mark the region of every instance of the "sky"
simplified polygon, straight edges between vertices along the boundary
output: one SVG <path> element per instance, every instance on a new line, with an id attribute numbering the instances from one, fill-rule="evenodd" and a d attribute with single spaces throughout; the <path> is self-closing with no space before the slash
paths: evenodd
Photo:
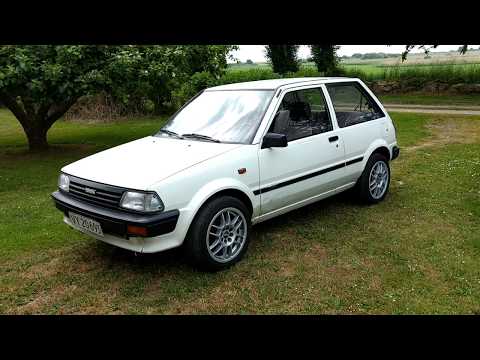
<path id="1" fill-rule="evenodd" d="M 401 53 L 405 49 L 405 45 L 393 45 L 389 46 L 385 45 L 340 45 L 339 51 L 337 52 L 339 56 L 345 55 L 350 56 L 355 53 L 381 52 L 388 53 Z M 250 59 L 254 62 L 264 62 L 266 61 L 264 53 L 264 45 L 240 45 L 240 49 L 232 54 L 240 61 L 244 62 L 248 59 Z M 461 45 L 439 45 L 438 48 L 430 50 L 433 52 L 438 52 L 456 50 Z M 299 57 L 304 58 L 308 57 L 310 53 L 308 46 L 302 45 L 299 50 Z M 413 49 L 411 53 L 421 52 L 424 50 Z M 471 47 L 478 48 L 480 45 L 471 45 Z"/>

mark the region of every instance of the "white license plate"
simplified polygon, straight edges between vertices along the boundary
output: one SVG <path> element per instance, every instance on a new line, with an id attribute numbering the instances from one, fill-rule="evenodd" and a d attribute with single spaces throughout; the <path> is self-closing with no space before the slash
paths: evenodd
<path id="1" fill-rule="evenodd" d="M 102 236 L 104 235 L 101 226 L 98 222 L 94 220 L 75 213 L 69 212 L 69 217 L 72 224 L 80 230 L 86 231 L 94 234 Z"/>

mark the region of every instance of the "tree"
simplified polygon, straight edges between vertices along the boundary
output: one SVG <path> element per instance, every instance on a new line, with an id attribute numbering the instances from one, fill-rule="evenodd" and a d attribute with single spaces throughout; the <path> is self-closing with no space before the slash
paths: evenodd
<path id="1" fill-rule="evenodd" d="M 48 148 L 47 133 L 50 128 L 76 101 L 81 96 L 87 94 L 101 87 L 106 79 L 105 72 L 118 47 L 98 46 L 56 46 L 50 45 L 24 46 L 0 45 L 0 101 L 16 116 L 24 130 L 27 137 L 30 150 L 42 150 Z"/>
<path id="2" fill-rule="evenodd" d="M 230 45 L 174 45 L 165 46 L 151 45 L 138 45 L 123 49 L 121 54 L 111 66 L 110 76 L 111 80 L 111 85 L 108 91 L 129 108 L 133 108 L 142 102 L 145 98 L 153 102 L 155 114 L 159 114 L 170 111 L 172 106 L 179 105 L 173 102 L 173 94 L 190 81 L 193 74 L 204 73 L 217 80 L 226 70 L 229 53 L 238 47 Z"/>
<path id="3" fill-rule="evenodd" d="M 27 137 L 30 150 L 42 150 L 48 147 L 47 132 L 55 122 L 65 114 L 78 98 L 104 90 L 123 103 L 137 106 L 144 99 L 152 101 L 157 112 L 161 112 L 165 103 L 171 101 L 172 93 L 193 75 L 198 72 L 205 72 L 217 78 L 221 75 L 227 66 L 227 55 L 236 47 L 231 45 L 211 46 L 196 45 L 192 46 L 142 46 L 87 46 L 83 45 L 71 46 L 38 45 L 36 46 L 0 46 L 0 102 L 12 111 L 22 126 Z"/>
<path id="4" fill-rule="evenodd" d="M 253 64 L 253 61 L 251 59 L 247 59 L 245 63 L 251 65 Z"/>
<path id="5" fill-rule="evenodd" d="M 326 75 L 331 75 L 337 72 L 338 61 L 338 57 L 336 53 L 340 46 L 330 45 L 310 45 L 311 50 L 313 59 L 317 67 L 318 71 L 323 73 Z"/>
<path id="6" fill-rule="evenodd" d="M 290 72 L 297 72 L 299 69 L 299 62 L 297 56 L 299 45 L 266 45 L 266 55 L 270 62 L 272 66 L 274 73 L 283 74 Z"/>
<path id="7" fill-rule="evenodd" d="M 233 61 L 233 57 L 229 55 L 233 50 L 238 50 L 238 46 L 234 45 L 182 45 L 184 46 L 174 46 L 184 52 L 185 57 L 183 60 L 186 67 L 186 71 L 190 76 L 198 72 L 207 72 L 218 78 L 222 75 L 227 66 L 227 58 L 230 57 Z"/>

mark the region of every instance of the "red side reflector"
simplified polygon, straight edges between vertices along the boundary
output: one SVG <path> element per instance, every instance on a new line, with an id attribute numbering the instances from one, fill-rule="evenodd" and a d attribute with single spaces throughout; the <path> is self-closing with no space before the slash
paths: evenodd
<path id="1" fill-rule="evenodd" d="M 129 225 L 127 227 L 127 232 L 130 234 L 134 235 L 147 236 L 147 229 L 148 228 Z"/>

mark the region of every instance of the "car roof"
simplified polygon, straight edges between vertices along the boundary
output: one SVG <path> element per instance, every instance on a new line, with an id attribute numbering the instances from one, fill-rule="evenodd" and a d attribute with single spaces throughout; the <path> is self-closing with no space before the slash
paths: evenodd
<path id="1" fill-rule="evenodd" d="M 346 81 L 354 81 L 358 80 L 357 78 L 339 77 L 304 77 L 300 78 L 290 78 L 274 79 L 254 81 L 247 82 L 235 83 L 223 85 L 207 88 L 206 91 L 231 90 L 275 90 L 281 87 L 291 85 L 297 84 L 302 85 L 306 85 L 310 82 L 323 83 L 327 82 Z"/>

